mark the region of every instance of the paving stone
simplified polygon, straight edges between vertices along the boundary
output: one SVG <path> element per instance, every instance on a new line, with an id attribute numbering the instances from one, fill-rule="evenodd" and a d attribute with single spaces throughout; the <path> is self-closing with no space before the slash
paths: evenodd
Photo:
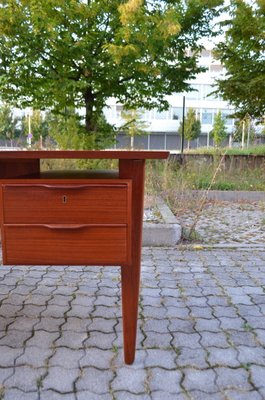
<path id="1" fill-rule="evenodd" d="M 194 320 L 189 317 L 185 320 L 177 319 L 170 319 L 170 322 L 168 327 L 168 331 L 176 335 L 181 332 L 186 334 L 195 333 L 194 326 Z"/>
<path id="2" fill-rule="evenodd" d="M 39 318 L 37 317 L 19 316 L 21 317 L 17 317 L 11 325 L 9 325 L 8 330 L 9 332 L 13 330 L 32 332 L 33 329 L 35 325 L 39 322 Z"/>
<path id="3" fill-rule="evenodd" d="M 215 381 L 216 377 L 215 373 L 211 370 L 201 370 L 189 369 L 185 369 L 184 372 L 185 377 L 184 378 L 183 384 L 184 388 L 188 391 L 197 390 L 208 393 L 215 393 L 219 391 L 218 387 L 216 385 Z"/>
<path id="4" fill-rule="evenodd" d="M 165 400 L 166 397 L 166 400 L 187 400 L 187 396 L 183 393 L 179 393 L 173 394 L 163 391 L 156 391 L 152 393 L 152 400 Z"/>
<path id="5" fill-rule="evenodd" d="M 180 307 L 176 307 L 168 306 L 166 310 L 166 315 L 170 320 L 173 318 L 184 319 L 188 318 L 189 314 L 189 310 L 188 308 Z M 146 315 L 146 308 L 145 310 L 145 314 L 148 318 L 148 315 Z M 154 318 L 156 318 L 155 315 Z"/>
<path id="6" fill-rule="evenodd" d="M 82 369 L 82 374 L 79 379 L 76 383 L 77 392 L 84 390 L 88 391 L 91 393 L 100 395 L 109 393 L 109 389 L 110 383 L 113 380 L 114 374 L 111 370 L 98 370 L 95 368 L 90 367 Z M 90 393 L 90 399 L 92 396 Z"/>
<path id="7" fill-rule="evenodd" d="M 251 347 L 255 347 L 257 346 L 257 342 L 255 336 L 253 332 L 246 332 L 230 331 L 229 334 L 229 338 L 230 342 L 232 342 L 234 346 L 245 345 Z"/>
<path id="8" fill-rule="evenodd" d="M 70 307 L 69 305 L 62 306 L 58 305 L 49 305 L 46 309 L 41 312 L 41 316 L 44 317 L 60 318 L 64 318 L 65 314 L 69 311 Z"/>
<path id="9" fill-rule="evenodd" d="M 112 389 L 114 392 L 119 391 L 128 391 L 132 393 L 140 394 L 145 392 L 145 388 L 147 376 L 147 372 L 140 369 L 131 369 L 130 367 L 124 366 L 116 371 L 116 375 L 114 379 L 111 384 Z"/>
<path id="10" fill-rule="evenodd" d="M 5 392 L 4 400 L 39 400 L 39 395 L 37 391 L 24 393 L 23 391 L 16 389 L 7 389 Z"/>
<path id="11" fill-rule="evenodd" d="M 159 368 L 155 367 L 157 368 L 152 368 L 149 378 L 149 386 L 152 392 L 155 391 L 159 390 L 163 391 L 167 393 L 177 394 L 183 391 L 181 387 L 180 384 L 182 378 L 182 374 L 181 372 L 176 370 L 170 371 Z"/>
<path id="12" fill-rule="evenodd" d="M 14 388 L 19 389 L 25 392 L 34 391 L 38 390 L 38 383 L 39 381 L 45 373 L 46 370 L 43 368 L 38 369 L 34 369 L 28 366 L 19 366 L 14 369 L 14 374 L 5 381 L 5 387 L 10 388 Z"/>
<path id="13" fill-rule="evenodd" d="M 174 338 L 172 342 L 175 347 L 187 347 L 195 349 L 197 348 L 201 348 L 200 341 L 201 336 L 197 333 L 192 333 L 188 334 L 180 332 L 181 333 L 174 333 Z"/>
<path id="14" fill-rule="evenodd" d="M 9 346 L 13 348 L 19 348 L 23 347 L 25 342 L 32 336 L 32 332 L 24 332 L 13 330 L 9 331 L 11 332 L 7 332 L 7 334 L 3 337 L 0 340 L 0 346 Z"/>
<path id="15" fill-rule="evenodd" d="M 193 390 L 194 391 L 189 391 L 189 395 L 191 400 L 226 400 L 222 394 L 218 392 L 216 393 L 205 393 L 205 391 Z"/>
<path id="16" fill-rule="evenodd" d="M 11 317 L 16 317 L 16 316 L 19 312 L 21 310 L 22 306 L 20 303 L 20 305 L 8 304 L 9 303 L 0 305 L 0 315 L 4 317 L 6 316 Z"/>
<path id="17" fill-rule="evenodd" d="M 98 317 L 94 317 L 96 318 L 93 318 L 88 327 L 89 331 L 97 331 L 105 333 L 111 333 L 115 332 L 114 326 L 115 327 L 117 323 L 117 320 L 113 319 L 109 319 Z"/>
<path id="18" fill-rule="evenodd" d="M 203 347 L 215 346 L 216 347 L 225 348 L 229 347 L 229 345 L 227 341 L 226 336 L 223 332 L 215 333 L 217 332 L 211 332 L 203 331 L 205 332 L 200 332 L 201 337 L 201 341 L 200 342 Z"/>
<path id="19" fill-rule="evenodd" d="M 76 349 L 76 350 L 84 348 L 84 344 L 88 337 L 88 336 L 87 332 L 78 332 L 66 331 L 62 331 L 61 335 L 59 338 L 57 334 L 57 339 L 54 344 L 55 347 L 67 347 L 71 349 Z"/>
<path id="20" fill-rule="evenodd" d="M 52 349 L 48 349 L 36 347 L 35 346 L 31 346 L 25 348 L 23 353 L 16 359 L 16 365 L 20 366 L 25 365 L 29 366 L 33 368 L 41 368 L 42 366 L 44 369 L 47 365 L 47 361 L 51 355 L 52 355 L 53 351 Z"/>
<path id="21" fill-rule="evenodd" d="M 83 391 L 79 391 L 76 395 L 76 399 L 79 400 L 87 400 L 91 399 L 96 400 L 113 400 L 113 396 L 110 394 L 100 394 L 98 395 L 87 390 Z M 49 400 L 48 398 L 47 400 Z"/>
<path id="22" fill-rule="evenodd" d="M 169 322 L 166 320 L 161 320 L 149 319 L 151 320 L 147 320 L 144 325 L 144 330 L 147 334 L 149 332 L 164 333 L 168 333 L 168 328 Z"/>
<path id="23" fill-rule="evenodd" d="M 83 354 L 83 356 L 80 360 L 80 366 L 81 368 L 88 367 L 94 367 L 98 369 L 109 369 L 111 366 L 111 362 L 115 355 L 114 350 L 110 349 L 111 350 L 102 350 L 95 347 L 91 347 L 91 348 L 86 349 L 85 354 Z"/>
<path id="24" fill-rule="evenodd" d="M 121 315 L 121 310 L 120 306 L 111 307 L 101 306 L 96 306 L 92 314 L 93 317 L 100 317 L 108 319 L 115 319 L 120 317 Z"/>
<path id="25" fill-rule="evenodd" d="M 260 395 L 258 391 L 249 391 L 245 392 L 232 390 L 228 390 L 226 391 L 225 392 L 226 398 L 229 398 L 229 400 L 260 400 L 264 399 L 264 397 Z"/>
<path id="26" fill-rule="evenodd" d="M 49 368 L 50 366 L 57 367 L 62 367 L 65 369 L 78 369 L 79 367 L 79 363 L 80 359 L 84 356 L 84 351 L 82 350 L 73 350 L 66 347 L 60 347 L 62 348 L 57 348 L 55 352 L 49 360 Z"/>
<path id="27" fill-rule="evenodd" d="M 10 368 L 4 367 L 3 369 L 0 365 L 0 388 L 2 384 L 4 386 L 5 386 L 5 382 L 7 379 L 8 378 L 12 376 L 14 372 L 14 371 L 13 367 L 8 367 Z"/>
<path id="28" fill-rule="evenodd" d="M 218 386 L 222 391 L 225 390 L 230 389 L 243 390 L 251 390 L 252 388 L 248 381 L 248 372 L 242 368 L 233 369 L 229 368 L 216 368 L 215 371 L 217 375 L 217 379 L 216 382 Z"/>
<path id="29" fill-rule="evenodd" d="M 33 346 L 44 349 L 52 348 L 56 339 L 58 338 L 60 334 L 59 332 L 55 333 L 49 332 L 42 330 L 37 330 L 39 331 L 35 331 L 33 336 L 27 341 L 27 346 Z"/>
<path id="30" fill-rule="evenodd" d="M 62 393 L 55 392 L 51 390 L 44 390 L 46 391 L 41 391 L 40 395 L 40 399 L 36 399 L 39 400 L 76 400 L 75 394 L 74 393 L 70 394 L 71 393 L 64 394 L 66 393 L 60 394 Z"/>
<path id="31" fill-rule="evenodd" d="M 252 365 L 250 369 L 251 375 L 251 380 L 255 386 L 255 387 L 260 388 L 265 388 L 265 366 Z"/>
<path id="32" fill-rule="evenodd" d="M 237 356 L 237 352 L 235 349 L 231 348 L 225 348 L 227 349 L 212 347 L 208 347 L 207 350 L 209 354 L 207 359 L 210 365 L 213 366 L 220 366 L 237 367 L 240 365 L 240 361 L 238 361 Z"/>
<path id="33" fill-rule="evenodd" d="M 93 331 L 89 333 L 89 337 L 85 340 L 84 344 L 85 348 L 96 347 L 100 349 L 105 350 L 111 349 L 116 338 L 116 334 L 104 333 L 96 331 Z"/>
<path id="34" fill-rule="evenodd" d="M 78 368 L 72 369 L 60 367 L 57 367 L 49 366 L 48 371 L 48 375 L 44 378 L 43 383 L 43 390 L 46 390 L 51 389 L 57 391 L 61 393 L 65 393 L 73 391 L 74 387 L 74 383 L 79 376 L 80 372 Z"/>
<path id="35" fill-rule="evenodd" d="M 218 319 L 220 322 L 220 328 L 224 330 L 233 330 L 242 331 L 244 326 L 245 322 L 244 320 L 238 317 L 237 318 L 219 317 Z"/>
<path id="36" fill-rule="evenodd" d="M 13 348 L 6 346 L 0 346 L 0 367 L 10 367 L 14 366 L 15 362 L 16 359 L 23 353 L 23 349 L 21 348 Z"/>
<path id="37" fill-rule="evenodd" d="M 220 332 L 220 321 L 217 319 L 210 319 L 212 320 L 206 319 L 202 319 L 196 319 L 195 324 L 195 330 L 198 332 L 204 331 L 211 332 Z"/>
<path id="38" fill-rule="evenodd" d="M 237 346 L 238 355 L 238 359 L 242 364 L 253 363 L 264 365 L 265 363 L 265 349 L 260 347 Z"/>
<path id="39" fill-rule="evenodd" d="M 206 363 L 207 354 L 205 350 L 201 348 L 199 349 L 192 349 L 185 347 L 181 347 L 183 348 L 179 349 L 180 353 L 178 356 L 176 363 L 179 367 L 186 367 L 203 368 L 207 368 L 208 366 L 207 361 Z"/>
<path id="40" fill-rule="evenodd" d="M 151 400 L 154 398 L 147 394 L 133 394 L 127 391 L 118 391 L 120 392 L 115 392 L 114 395 L 116 400 Z"/>
<path id="41" fill-rule="evenodd" d="M 172 338 L 171 334 L 167 333 L 163 334 L 155 332 L 150 332 L 147 336 L 144 341 L 144 347 L 148 349 L 149 348 L 168 348 L 171 346 Z M 175 345 L 176 347 L 178 346 L 176 345 Z"/>
<path id="42" fill-rule="evenodd" d="M 149 349 L 147 353 L 147 356 L 145 362 L 145 367 L 154 367 L 159 366 L 160 368 L 171 369 L 175 369 L 176 367 L 176 355 L 171 349 L 167 350 L 155 349 Z"/>
<path id="43" fill-rule="evenodd" d="M 34 331 L 44 331 L 54 333 L 58 333 L 60 330 L 60 326 L 66 326 L 65 319 L 63 318 L 42 317 L 41 317 L 40 322 L 37 323 L 34 327 Z"/>

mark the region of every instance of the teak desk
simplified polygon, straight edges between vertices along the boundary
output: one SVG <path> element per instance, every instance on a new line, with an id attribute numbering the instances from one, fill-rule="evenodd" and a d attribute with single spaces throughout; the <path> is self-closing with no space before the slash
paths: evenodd
<path id="1" fill-rule="evenodd" d="M 145 159 L 166 159 L 169 153 L 162 151 L 109 151 L 0 151 L 0 216 L 3 256 L 3 264 L 20 265 L 106 265 L 121 266 L 122 307 L 123 315 L 124 357 L 127 364 L 133 363 L 135 354 L 141 257 Z M 116 174 L 100 172 L 94 173 L 88 171 L 40 172 L 40 159 L 119 159 L 119 169 Z"/>

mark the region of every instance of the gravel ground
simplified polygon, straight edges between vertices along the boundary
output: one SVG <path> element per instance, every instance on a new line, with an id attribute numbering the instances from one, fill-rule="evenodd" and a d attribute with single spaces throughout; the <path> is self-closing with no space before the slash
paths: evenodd
<path id="1" fill-rule="evenodd" d="M 265 240 L 265 203 L 244 203 L 216 202 L 208 202 L 198 217 L 197 217 L 196 213 L 185 212 L 178 216 L 178 217 L 183 228 L 188 230 L 194 223 L 197 219 L 195 229 L 198 235 L 197 242 L 209 244 L 264 244 Z"/>

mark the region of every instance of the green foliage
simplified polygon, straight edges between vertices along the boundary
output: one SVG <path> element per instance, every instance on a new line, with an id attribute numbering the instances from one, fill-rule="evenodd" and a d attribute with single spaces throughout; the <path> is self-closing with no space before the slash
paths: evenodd
<path id="1" fill-rule="evenodd" d="M 130 141 L 131 149 L 135 148 L 134 147 L 134 137 L 138 135 L 145 135 L 149 132 L 146 131 L 147 127 L 148 129 L 148 125 L 145 121 L 141 120 L 141 112 L 137 110 L 123 110 L 121 114 L 121 116 L 125 123 L 119 128 L 120 131 L 125 133 L 130 137 L 131 143 Z"/>
<path id="2" fill-rule="evenodd" d="M 213 128 L 210 133 L 214 140 L 215 145 L 218 147 L 220 146 L 223 141 L 227 136 L 227 131 L 225 125 L 225 120 L 222 116 L 221 111 L 217 111 L 219 112 L 215 115 L 214 120 Z"/>
<path id="3" fill-rule="evenodd" d="M 265 155 L 265 145 L 261 145 L 257 146 L 251 146 L 248 148 L 243 148 L 245 149 L 239 148 L 230 148 L 226 147 L 224 148 L 208 147 L 210 148 L 203 147 L 196 149 L 192 149 L 188 151 L 188 153 L 193 154 L 202 154 L 217 155 L 221 155 L 225 152 L 226 155 Z"/>
<path id="4" fill-rule="evenodd" d="M 196 113 L 194 109 L 190 108 L 189 108 L 185 119 L 184 128 L 184 137 L 188 142 L 188 148 L 189 150 L 190 141 L 197 138 L 200 135 L 201 131 L 201 125 L 200 120 L 196 118 Z M 181 120 L 178 132 L 181 136 L 182 132 L 183 122 Z"/>
<path id="5" fill-rule="evenodd" d="M 40 137 L 44 138 L 47 137 L 48 133 L 48 125 L 47 120 L 44 114 L 39 110 L 33 110 L 31 114 L 30 115 L 30 132 L 33 136 L 33 140 L 36 141 L 40 139 Z M 27 113 L 22 119 L 22 132 L 23 132 L 25 136 L 29 133 L 29 116 Z"/>
<path id="6" fill-rule="evenodd" d="M 13 140 L 13 139 L 19 135 L 18 124 L 18 118 L 14 117 L 13 112 L 13 111 L 10 105 L 6 103 L 3 103 L 0 109 L 0 138 Z"/>
<path id="7" fill-rule="evenodd" d="M 141 0 L 130 0 L 126 1 L 114 0 L 89 1 L 77 0 L 73 1 L 51 0 L 1 0 L 0 5 L 0 91 L 2 98 L 22 107 L 29 106 L 38 109 L 51 109 L 59 113 L 66 107 L 78 108 L 85 107 L 85 130 L 89 136 L 102 132 L 102 110 L 106 103 L 106 99 L 113 96 L 132 110 L 142 107 L 149 109 L 156 107 L 160 109 L 168 107 L 165 96 L 175 92 L 187 90 L 189 86 L 187 81 L 204 69 L 196 64 L 201 47 L 200 38 L 214 35 L 211 23 L 212 18 L 219 14 L 222 0 L 171 1 L 167 0 L 156 0 L 152 2 L 145 2 Z M 98 142 L 94 136 L 89 142 Z M 187 54 L 187 48 L 191 49 L 192 53 Z"/>
<path id="8" fill-rule="evenodd" d="M 58 115 L 51 113 L 48 114 L 46 118 L 46 122 L 48 126 L 49 136 L 54 139 L 59 149 L 94 149 L 105 148 L 111 145 L 114 140 L 114 133 L 113 129 L 106 121 L 104 117 L 98 118 L 97 126 L 97 130 L 93 132 L 86 132 L 84 126 L 81 125 L 80 120 L 80 116 L 71 109 L 66 109 L 64 115 Z"/>
<path id="9" fill-rule="evenodd" d="M 263 0 L 257 0 L 252 2 L 248 2 L 241 0 L 232 0 L 229 10 L 230 14 L 230 18 L 224 22 L 226 29 L 225 40 L 217 45 L 215 53 L 217 57 L 225 67 L 227 72 L 223 79 L 218 80 L 218 86 L 223 98 L 231 102 L 237 109 L 237 114 L 240 118 L 244 117 L 247 113 L 253 117 L 262 119 L 265 112 L 265 64 L 264 60 L 265 44 L 264 38 L 265 16 L 265 8 Z"/>

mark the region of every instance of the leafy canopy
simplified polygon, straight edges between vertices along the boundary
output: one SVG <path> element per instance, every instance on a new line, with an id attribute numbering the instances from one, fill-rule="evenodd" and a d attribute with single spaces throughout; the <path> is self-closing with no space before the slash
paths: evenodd
<path id="1" fill-rule="evenodd" d="M 191 140 L 198 138 L 201 132 L 201 124 L 200 120 L 196 118 L 196 113 L 194 109 L 193 108 L 189 108 L 184 122 L 184 137 L 188 142 L 188 149 Z M 183 127 L 183 121 L 181 121 L 178 131 L 180 135 L 181 135 Z"/>
<path id="2" fill-rule="evenodd" d="M 230 18 L 224 22 L 226 29 L 225 40 L 218 45 L 215 52 L 216 56 L 222 63 L 225 67 L 227 72 L 223 79 L 218 80 L 218 86 L 223 98 L 229 101 L 236 107 L 238 116 L 243 117 L 247 114 L 260 119 L 264 116 L 265 110 L 265 37 L 264 33 L 265 25 L 265 4 L 264 0 L 256 0 L 251 3 L 243 0 L 232 0 L 230 8 Z"/>
<path id="3" fill-rule="evenodd" d="M 210 22 L 220 11 L 221 0 L 156 0 L 152 1 L 136 0 L 121 1 L 117 0 L 0 0 L 0 93 L 3 98 L 20 107 L 31 106 L 38 109 L 49 108 L 61 113 L 64 107 L 85 107 L 86 132 L 97 131 L 98 122 L 107 98 L 114 96 L 128 108 L 135 109 L 142 107 L 149 109 L 155 107 L 162 109 L 168 106 L 165 95 L 183 91 L 188 88 L 187 80 L 192 78 L 203 69 L 197 65 L 198 52 L 201 48 L 200 38 L 214 34 Z M 187 54 L 187 48 L 191 49 L 191 53 Z"/>
<path id="4" fill-rule="evenodd" d="M 227 132 L 225 124 L 225 120 L 222 115 L 221 111 L 219 110 L 216 115 L 215 114 L 213 128 L 210 133 L 214 140 L 214 142 L 216 146 L 220 146 L 223 141 L 227 136 Z"/>

